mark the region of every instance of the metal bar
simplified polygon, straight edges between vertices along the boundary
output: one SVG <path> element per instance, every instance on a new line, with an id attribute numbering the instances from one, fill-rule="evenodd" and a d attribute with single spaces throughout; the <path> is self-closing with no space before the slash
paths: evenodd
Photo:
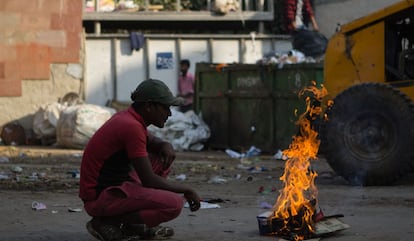
<path id="1" fill-rule="evenodd" d="M 179 37 L 176 41 L 176 46 L 177 60 L 176 67 L 177 65 L 176 70 L 176 76 L 179 76 L 180 74 L 180 66 L 179 64 L 182 58 L 181 51 L 181 40 Z"/>
<path id="2" fill-rule="evenodd" d="M 145 0 L 145 9 L 144 7 L 145 11 L 146 13 L 149 9 L 150 1 L 149 0 Z"/>
<path id="3" fill-rule="evenodd" d="M 94 24 L 94 33 L 99 36 L 101 33 L 101 25 L 100 21 L 95 21 Z"/>
<path id="4" fill-rule="evenodd" d="M 177 0 L 176 5 L 176 11 L 179 12 L 181 11 L 181 0 Z"/>
<path id="5" fill-rule="evenodd" d="M 99 12 L 100 10 L 99 0 L 94 0 L 94 2 L 95 12 Z"/>
<path id="6" fill-rule="evenodd" d="M 238 44 L 239 42 L 239 63 L 244 63 L 245 61 L 244 56 L 245 58 L 245 40 L 243 39 L 239 39 Z"/>
<path id="7" fill-rule="evenodd" d="M 267 3 L 268 6 L 267 11 L 273 13 L 274 11 L 274 1 L 272 0 L 267 0 L 268 2 L 267 1 L 268 5 Z"/>
<path id="8" fill-rule="evenodd" d="M 142 54 L 146 57 L 144 59 L 145 63 L 146 79 L 150 78 L 150 74 L 149 71 L 150 73 L 149 62 L 149 50 L 148 52 L 149 46 L 148 48 L 149 42 L 149 38 L 147 37 L 145 37 L 145 47 L 143 49 L 144 53 Z"/>
<path id="9" fill-rule="evenodd" d="M 118 86 L 117 79 L 117 57 L 118 53 L 117 46 L 118 41 L 115 37 L 111 42 L 111 64 L 113 74 L 113 98 L 114 100 L 118 100 L 117 96 L 117 84 Z"/>
<path id="10" fill-rule="evenodd" d="M 115 22 L 120 21 L 147 21 L 168 22 L 173 21 L 178 22 L 199 21 L 197 22 L 210 21 L 226 22 L 233 21 L 240 21 L 240 12 L 242 12 L 245 21 L 266 21 L 270 22 L 274 21 L 274 17 L 272 13 L 267 12 L 253 11 L 245 11 L 229 12 L 224 16 L 220 16 L 212 15 L 210 11 L 183 11 L 179 14 L 175 11 L 164 11 L 154 12 L 150 11 L 146 6 L 147 10 L 138 12 L 137 13 L 131 12 L 113 12 L 109 13 L 95 12 L 88 12 L 84 13 L 83 17 L 83 21 L 92 21 L 96 20 L 103 21 L 111 21 Z"/>
<path id="11" fill-rule="evenodd" d="M 171 39 L 175 38 L 188 39 L 193 39 L 191 40 L 198 39 L 237 39 L 242 38 L 247 39 L 251 39 L 251 34 L 231 34 L 227 35 L 219 34 L 145 34 L 145 38 L 160 39 Z M 263 34 L 259 34 L 254 38 L 262 40 L 264 39 L 281 40 L 291 40 L 292 37 L 289 35 L 285 35 Z M 98 35 L 94 34 L 86 34 L 86 38 L 129 38 L 129 34 L 102 34 Z"/>
<path id="12" fill-rule="evenodd" d="M 209 57 L 209 61 L 210 63 L 213 62 L 213 51 L 212 53 L 213 45 L 212 47 L 213 43 L 213 39 L 211 38 L 209 38 L 208 41 L 208 45 Z"/>

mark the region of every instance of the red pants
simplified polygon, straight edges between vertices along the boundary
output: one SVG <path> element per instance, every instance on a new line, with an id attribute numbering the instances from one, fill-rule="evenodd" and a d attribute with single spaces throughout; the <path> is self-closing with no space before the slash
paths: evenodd
<path id="1" fill-rule="evenodd" d="M 133 181 L 124 182 L 121 186 L 117 186 L 109 187 L 102 191 L 97 200 L 85 202 L 84 207 L 87 213 L 93 217 L 102 217 L 119 216 L 135 214 L 138 215 L 140 221 L 151 227 L 156 226 L 163 222 L 166 222 L 175 218 L 179 215 L 183 207 L 184 201 L 183 197 L 176 193 L 164 190 L 143 187 L 139 178 L 135 171 L 130 174 L 133 180 Z M 162 167 L 156 160 L 151 159 L 153 169 L 156 174 L 160 176 L 167 177 L 171 167 L 165 170 Z"/>

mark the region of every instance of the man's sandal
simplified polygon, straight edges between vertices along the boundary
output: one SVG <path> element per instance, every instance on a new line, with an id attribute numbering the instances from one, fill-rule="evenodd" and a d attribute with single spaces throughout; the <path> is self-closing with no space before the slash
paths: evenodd
<path id="1" fill-rule="evenodd" d="M 174 235 L 174 231 L 171 227 L 163 226 L 155 226 L 157 227 L 150 228 L 151 240 L 158 240 L 167 239 L 173 236 Z"/>
<path id="2" fill-rule="evenodd" d="M 87 222 L 86 227 L 88 232 L 97 239 L 103 241 L 117 241 L 122 240 L 123 236 L 123 234 L 120 228 L 116 226 L 112 225 L 104 224 L 98 222 L 94 219 L 90 220 L 92 221 Z"/>
<path id="3" fill-rule="evenodd" d="M 174 234 L 174 230 L 170 227 L 162 226 L 158 226 L 150 228 L 145 225 L 141 224 L 142 225 L 134 225 L 134 230 L 131 230 L 131 226 L 127 227 L 128 231 L 126 232 L 129 237 L 124 240 L 126 240 L 130 241 L 141 240 L 163 240 L 171 238 Z"/>

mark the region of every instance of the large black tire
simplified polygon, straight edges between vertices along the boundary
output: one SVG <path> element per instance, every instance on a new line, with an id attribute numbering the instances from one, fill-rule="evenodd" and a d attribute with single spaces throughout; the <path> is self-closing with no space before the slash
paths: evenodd
<path id="1" fill-rule="evenodd" d="M 364 186 L 377 185 L 390 185 L 411 169 L 414 157 L 414 110 L 411 100 L 403 93 L 389 85 L 374 83 L 365 83 L 351 87 L 344 91 L 335 98 L 333 106 L 327 111 L 327 120 L 321 126 L 320 133 L 322 149 L 327 161 L 335 172 L 346 179 L 352 185 L 360 185 Z"/>

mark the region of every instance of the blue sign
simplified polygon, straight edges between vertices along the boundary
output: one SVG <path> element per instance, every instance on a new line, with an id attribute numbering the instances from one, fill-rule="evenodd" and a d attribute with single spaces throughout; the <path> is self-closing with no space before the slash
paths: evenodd
<path id="1" fill-rule="evenodd" d="M 173 55 L 172 52 L 164 52 L 160 53 L 157 53 L 156 56 L 156 69 L 173 69 L 174 67 Z"/>

